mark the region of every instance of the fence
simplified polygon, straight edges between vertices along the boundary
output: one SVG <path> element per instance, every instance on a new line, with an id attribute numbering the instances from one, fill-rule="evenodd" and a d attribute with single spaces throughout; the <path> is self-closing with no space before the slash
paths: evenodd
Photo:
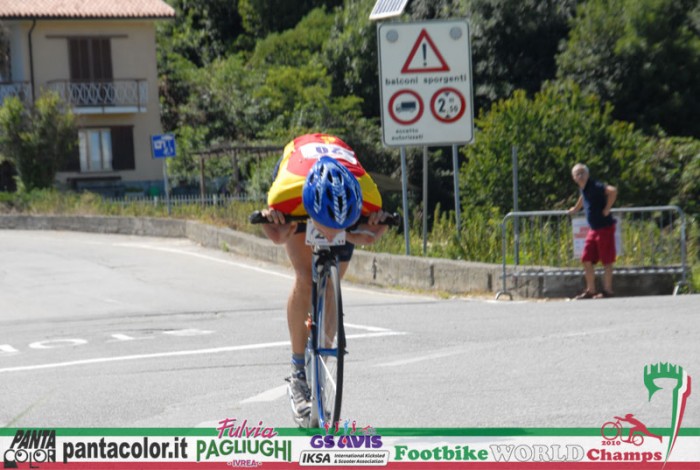
<path id="1" fill-rule="evenodd" d="M 574 255 L 575 244 L 581 245 L 586 234 L 573 231 L 579 224 L 578 219 L 570 217 L 566 211 L 508 212 L 501 225 L 502 233 L 502 290 L 497 292 L 496 299 L 507 294 L 512 300 L 512 294 L 508 290 L 507 282 L 510 277 L 516 289 L 520 280 L 550 278 L 561 276 L 582 276 L 583 272 L 579 256 Z M 653 206 L 651 207 L 623 208 L 612 209 L 612 213 L 618 222 L 616 243 L 618 247 L 618 254 L 614 269 L 614 275 L 638 275 L 669 274 L 679 278 L 672 293 L 677 294 L 682 286 L 688 286 L 688 272 L 686 238 L 686 217 L 678 206 Z M 512 268 L 509 276 L 507 269 L 509 263 Z"/>
<path id="2" fill-rule="evenodd" d="M 104 202 L 119 204 L 126 206 L 136 204 L 151 205 L 156 207 L 168 204 L 175 205 L 191 205 L 195 204 L 205 206 L 219 206 L 228 204 L 232 202 L 249 201 L 256 201 L 263 200 L 258 197 L 243 195 L 234 196 L 234 195 L 209 194 L 204 196 L 198 195 L 170 195 L 169 199 L 162 196 L 146 196 L 141 193 L 134 195 L 127 194 L 122 198 L 104 198 Z"/>

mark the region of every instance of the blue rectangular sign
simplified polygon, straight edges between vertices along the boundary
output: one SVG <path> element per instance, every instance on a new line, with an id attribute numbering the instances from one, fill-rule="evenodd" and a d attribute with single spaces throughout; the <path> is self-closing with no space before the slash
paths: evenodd
<path id="1" fill-rule="evenodd" d="M 153 158 L 171 158 L 176 156 L 176 147 L 175 136 L 172 134 L 163 134 L 159 135 L 155 135 L 151 136 L 151 143 Z"/>

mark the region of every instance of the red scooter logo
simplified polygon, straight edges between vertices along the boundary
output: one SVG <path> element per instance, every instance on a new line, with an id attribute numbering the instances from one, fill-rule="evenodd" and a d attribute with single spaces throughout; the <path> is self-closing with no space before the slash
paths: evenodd
<path id="1" fill-rule="evenodd" d="M 620 442 L 630 443 L 636 446 L 641 446 L 644 441 L 644 436 L 652 437 L 657 439 L 662 443 L 662 437 L 658 435 L 651 433 L 646 426 L 642 422 L 635 418 L 633 414 L 629 413 L 623 417 L 615 416 L 616 421 L 609 421 L 603 424 L 601 428 L 601 434 L 604 439 L 611 441 L 619 438 Z M 621 422 L 626 422 L 631 425 L 627 439 L 623 435 L 623 426 Z"/>

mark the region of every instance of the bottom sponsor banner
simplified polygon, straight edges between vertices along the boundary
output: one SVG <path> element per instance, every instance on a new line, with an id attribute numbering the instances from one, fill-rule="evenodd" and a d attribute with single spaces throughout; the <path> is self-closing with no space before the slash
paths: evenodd
<path id="1" fill-rule="evenodd" d="M 624 426 L 618 421 L 605 422 L 600 428 L 458 429 L 416 429 L 337 426 L 311 430 L 265 427 L 259 420 L 254 427 L 246 419 L 239 421 L 228 418 L 218 429 L 0 429 L 0 454 L 3 458 L 2 468 L 29 469 L 167 469 L 252 468 L 279 469 L 321 467 L 422 469 L 426 468 L 515 469 L 638 469 L 673 470 L 700 469 L 700 429 L 692 428 L 681 429 L 670 446 L 671 429 L 652 429 Z"/>
<path id="2" fill-rule="evenodd" d="M 662 387 L 672 384 L 669 428 L 647 427 L 648 416 L 623 413 L 605 418 L 594 428 L 547 428 L 425 429 L 379 428 L 350 419 L 325 424 L 322 429 L 272 428 L 259 420 L 234 417 L 222 418 L 213 428 L 181 429 L 134 429 L 0 428 L 0 452 L 4 469 L 167 469 L 254 468 L 263 467 L 267 470 L 316 467 L 352 468 L 451 469 L 460 468 L 498 470 L 502 469 L 643 470 L 700 470 L 700 428 L 684 428 L 682 424 L 691 390 L 692 379 L 682 367 L 668 363 L 648 364 L 643 369 L 643 382 L 650 400 Z"/>

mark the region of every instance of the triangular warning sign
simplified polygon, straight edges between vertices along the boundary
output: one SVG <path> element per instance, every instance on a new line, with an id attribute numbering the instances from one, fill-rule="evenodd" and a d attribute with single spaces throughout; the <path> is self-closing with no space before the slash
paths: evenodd
<path id="1" fill-rule="evenodd" d="M 402 74 L 415 73 L 446 72 L 450 69 L 433 41 L 425 29 L 422 29 L 401 71 Z"/>

